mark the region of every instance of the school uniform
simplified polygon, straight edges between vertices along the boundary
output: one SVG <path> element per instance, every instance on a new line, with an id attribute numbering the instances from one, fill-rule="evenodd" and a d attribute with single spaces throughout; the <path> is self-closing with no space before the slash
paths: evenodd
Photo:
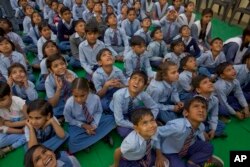
<path id="1" fill-rule="evenodd" d="M 197 63 L 198 67 L 199 65 L 199 70 L 198 68 L 199 73 L 205 75 L 209 77 L 213 74 L 215 73 L 215 68 L 221 63 L 226 62 L 226 58 L 224 53 L 222 52 L 220 52 L 218 56 L 217 55 L 215 59 L 213 56 L 212 51 L 209 50 L 204 53 L 202 53 L 200 57 L 196 59 Z"/>
<path id="2" fill-rule="evenodd" d="M 155 6 L 155 3 L 151 0 L 149 2 L 145 0 L 142 0 L 141 3 L 142 8 L 145 12 L 148 18 L 149 17 L 152 19 L 153 14 Z"/>
<path id="3" fill-rule="evenodd" d="M 39 75 L 38 79 L 36 83 L 36 90 L 41 91 L 45 91 L 45 82 L 46 78 L 49 73 L 48 68 L 47 70 L 46 62 L 47 58 L 43 58 L 40 64 L 40 69 L 41 71 Z"/>
<path id="4" fill-rule="evenodd" d="M 156 18 L 159 20 L 164 17 L 168 10 L 168 3 L 166 3 L 163 7 L 162 9 L 159 2 L 155 2 L 154 9 L 153 10 L 156 14 Z"/>
<path id="5" fill-rule="evenodd" d="M 99 141 L 102 138 L 108 134 L 111 130 L 115 128 L 115 123 L 114 119 L 112 115 L 103 115 L 102 112 L 103 112 L 100 100 L 98 96 L 94 94 L 90 93 L 89 93 L 86 100 L 85 104 L 79 104 L 75 101 L 73 96 L 70 97 L 67 101 L 64 110 L 64 115 L 65 119 L 69 124 L 68 131 L 70 136 L 68 146 L 69 144 L 69 150 L 71 153 L 75 153 L 88 147 Z M 94 135 L 88 135 L 85 129 L 81 126 L 86 123 L 96 127 L 96 131 L 95 129 L 96 134 Z M 89 119 L 91 116 L 91 120 Z"/>
<path id="6" fill-rule="evenodd" d="M 25 16 L 23 22 L 23 32 L 24 34 L 28 34 L 31 27 L 31 18 L 29 16 Z"/>
<path id="7" fill-rule="evenodd" d="M 61 151 L 57 154 L 58 156 L 56 157 L 60 157 L 57 160 L 57 167 L 81 167 L 81 166 L 77 159 L 73 155 L 69 155 L 66 151 Z"/>
<path id="8" fill-rule="evenodd" d="M 82 19 L 87 23 L 89 20 L 94 14 L 95 13 L 91 12 L 87 7 L 83 12 L 82 15 Z"/>
<path id="9" fill-rule="evenodd" d="M 238 111 L 243 107 L 248 107 L 248 104 L 241 89 L 239 81 L 236 79 L 235 79 L 232 81 L 228 81 L 224 80 L 221 78 L 220 78 L 215 82 L 214 87 L 215 85 L 215 95 L 218 97 L 220 105 L 219 112 L 220 115 L 228 116 L 231 115 L 235 115 L 236 111 Z"/>
<path id="10" fill-rule="evenodd" d="M 6 82 L 6 80 L 4 76 L 2 74 L 0 70 L 0 82 Z"/>
<path id="11" fill-rule="evenodd" d="M 162 26 L 163 37 L 164 41 L 168 44 L 170 44 L 173 40 L 173 38 L 179 34 L 179 29 L 180 27 L 178 23 L 177 22 L 177 21 L 172 22 L 172 21 L 167 20 L 166 17 L 164 17 L 160 20 L 161 28 Z"/>
<path id="12" fill-rule="evenodd" d="M 147 48 L 150 62 L 150 65 L 155 68 L 158 68 L 161 63 L 162 63 L 164 56 L 165 55 L 166 55 L 168 51 L 167 52 L 167 47 L 165 42 L 164 41 L 164 40 L 159 41 L 161 42 L 155 41 L 150 42 Z"/>
<path id="13" fill-rule="evenodd" d="M 140 8 L 137 12 L 136 10 L 136 17 L 141 23 L 143 19 L 147 17 L 143 9 Z"/>
<path id="14" fill-rule="evenodd" d="M 105 46 L 103 42 L 99 40 L 97 40 L 93 47 L 93 48 L 89 45 L 87 40 L 84 40 L 79 46 L 79 57 L 81 65 L 88 74 L 92 74 L 96 69 L 98 66 L 96 59 L 97 54 L 98 54 L 101 49 L 105 48 Z"/>
<path id="15" fill-rule="evenodd" d="M 47 40 L 48 39 L 46 39 L 42 36 L 41 36 L 38 41 L 37 44 L 38 53 L 37 57 L 39 61 L 36 61 L 40 63 L 44 56 L 42 52 L 42 48 L 44 44 Z M 51 36 L 50 40 L 54 41 L 52 42 L 57 42 L 57 36 L 51 32 Z"/>
<path id="16" fill-rule="evenodd" d="M 187 25 L 189 26 L 190 29 L 195 21 L 196 14 L 192 13 L 190 21 L 188 23 L 188 19 L 185 13 L 182 13 L 178 16 L 177 21 L 180 25 L 180 26 Z"/>
<path id="17" fill-rule="evenodd" d="M 164 59 L 165 59 L 174 63 L 178 66 L 178 69 L 180 67 L 180 63 L 181 59 L 185 57 L 187 55 L 184 53 L 179 54 L 181 55 L 177 55 L 173 52 L 169 52 L 171 53 L 167 53 L 164 57 Z"/>
<path id="18" fill-rule="evenodd" d="M 14 14 L 17 24 L 18 22 L 19 28 L 21 31 L 23 30 L 22 23 L 25 16 L 25 12 L 24 12 L 22 7 L 19 6 L 19 7 L 15 9 L 15 16 Z"/>
<path id="19" fill-rule="evenodd" d="M 66 82 L 65 76 L 63 76 L 62 81 L 64 77 L 65 83 L 63 85 L 63 89 L 61 91 L 60 97 L 58 102 L 56 106 L 54 106 L 53 110 L 54 116 L 59 117 L 63 115 L 63 109 L 65 104 L 67 100 L 71 95 L 71 87 L 70 89 L 71 82 L 70 84 L 67 80 Z M 55 94 L 56 90 L 56 85 L 54 76 L 53 75 L 55 74 L 50 73 L 47 77 L 45 83 L 46 94 L 48 99 L 52 98 Z M 72 71 L 68 70 L 69 73 L 75 78 L 78 76 Z"/>
<path id="20" fill-rule="evenodd" d="M 24 52 L 25 50 L 25 45 L 22 39 L 17 33 L 13 32 L 10 32 L 5 35 L 15 44 L 16 50 L 20 52 Z M 19 47 L 21 48 L 18 48 Z"/>
<path id="21" fill-rule="evenodd" d="M 117 5 L 117 11 L 116 9 L 117 15 L 121 14 L 121 9 L 123 5 L 125 5 L 129 8 L 133 7 L 132 6 L 132 4 L 128 1 L 127 3 L 123 3 L 121 0 Z"/>
<path id="22" fill-rule="evenodd" d="M 150 35 L 152 33 L 149 31 L 146 32 L 142 29 L 144 28 L 141 28 L 137 31 L 136 31 L 134 35 L 138 35 L 141 36 L 145 41 L 147 46 L 152 40 Z"/>
<path id="23" fill-rule="evenodd" d="M 113 67 L 111 74 L 107 75 L 103 69 L 104 68 L 100 67 L 94 72 L 92 79 L 93 82 L 97 93 L 98 92 L 103 88 L 103 87 L 106 82 L 112 79 L 119 79 L 120 81 L 123 85 L 127 85 L 127 81 L 122 71 L 118 68 L 114 66 Z M 101 103 L 104 111 L 109 111 L 109 105 L 114 93 L 120 88 L 116 88 L 112 87 L 106 92 L 105 96 L 101 98 Z"/>
<path id="24" fill-rule="evenodd" d="M 72 10 L 72 8 L 75 3 L 75 1 L 73 0 L 63 0 L 63 4 L 71 10 Z"/>
<path id="25" fill-rule="evenodd" d="M 117 12 L 118 8 L 118 5 L 120 1 L 121 0 L 110 0 L 109 2 L 113 7 L 115 9 L 116 15 L 118 11 Z"/>
<path id="26" fill-rule="evenodd" d="M 155 118 L 157 117 L 158 113 L 159 110 L 157 105 L 154 101 L 146 92 L 142 92 L 134 98 L 130 96 L 128 88 L 122 88 L 117 91 L 113 94 L 113 98 L 110 104 L 110 108 L 114 113 L 115 121 L 118 126 L 117 128 L 118 134 L 124 138 L 125 137 L 131 132 L 133 128 L 133 124 L 130 120 L 131 112 L 133 109 L 138 108 L 143 104 L 143 105 L 151 110 Z"/>
<path id="27" fill-rule="evenodd" d="M 86 8 L 87 7 L 83 4 L 82 3 L 79 7 L 77 4 L 74 4 L 72 8 L 72 11 L 73 19 L 76 21 L 80 19 L 82 19 L 82 14 L 83 12 Z"/>
<path id="28" fill-rule="evenodd" d="M 158 141 L 155 148 L 159 148 L 164 155 L 169 161 L 171 166 L 186 167 L 187 165 L 182 158 L 188 159 L 196 164 L 201 166 L 212 156 L 213 152 L 213 146 L 208 142 L 206 142 L 203 133 L 205 129 L 204 125 L 201 123 L 197 129 L 192 130 L 192 126 L 187 118 L 180 118 L 167 122 L 166 126 L 162 126 L 158 128 Z M 189 146 L 185 145 L 189 138 Z M 187 152 L 183 151 L 186 147 Z"/>
<path id="29" fill-rule="evenodd" d="M 43 16 L 44 20 L 47 20 L 48 22 L 49 17 L 49 13 L 52 9 L 46 4 L 45 3 L 43 10 Z"/>
<path id="30" fill-rule="evenodd" d="M 183 41 L 185 46 L 185 51 L 183 51 L 189 53 L 197 58 L 200 57 L 201 51 L 195 39 L 190 36 L 188 37 L 190 38 L 186 39 L 182 37 L 181 37 L 178 35 L 180 38 L 178 39 L 177 37 L 177 40 L 179 40 Z"/>
<path id="31" fill-rule="evenodd" d="M 180 6 L 178 11 L 177 9 L 176 9 L 174 5 L 171 5 L 167 8 L 170 9 L 175 9 L 179 15 L 184 13 L 185 11 L 185 9 L 183 5 Z"/>
<path id="32" fill-rule="evenodd" d="M 101 19 L 100 20 L 102 21 L 98 22 L 100 21 L 97 21 L 97 14 L 93 13 L 95 14 L 89 19 L 87 23 L 89 24 L 96 25 L 98 28 L 99 35 L 98 39 L 102 41 L 104 41 L 103 38 L 104 40 L 104 35 L 105 31 L 108 27 L 106 23 L 106 22 L 105 18 L 101 15 L 100 14 Z"/>
<path id="33" fill-rule="evenodd" d="M 28 34 L 31 38 L 35 46 L 36 47 L 37 47 L 37 43 L 40 37 L 40 33 L 39 32 L 37 24 L 36 26 L 31 26 L 29 32 L 29 34 Z"/>
<path id="34" fill-rule="evenodd" d="M 133 21 L 132 22 L 127 19 L 123 20 L 121 24 L 121 28 L 124 29 L 129 40 L 132 36 L 134 36 L 135 32 L 140 29 L 140 21 L 136 19 Z"/>
<path id="35" fill-rule="evenodd" d="M 63 138 L 61 138 L 57 136 L 55 131 L 52 125 L 49 125 L 44 128 L 38 129 L 33 129 L 35 130 L 35 134 L 36 136 L 37 142 L 54 151 L 58 149 L 69 137 L 69 136 L 65 131 L 65 137 Z M 30 139 L 30 131 L 28 127 L 26 125 L 24 129 L 26 141 L 28 143 Z M 54 117 L 54 118 L 57 122 L 59 124 L 58 120 Z"/>
<path id="36" fill-rule="evenodd" d="M 151 139 L 147 140 L 144 139 L 140 134 L 135 131 L 133 131 L 122 141 L 120 149 L 121 149 L 122 156 L 119 163 L 119 167 L 126 167 L 130 166 L 137 167 L 144 166 L 141 164 L 147 164 L 147 166 L 154 166 L 155 164 L 155 151 L 153 148 L 153 144 L 156 139 L 156 136 L 152 136 Z"/>
<path id="37" fill-rule="evenodd" d="M 145 72 L 148 76 L 149 77 L 153 77 L 155 76 L 155 72 L 153 72 L 149 62 L 148 53 L 146 52 L 142 53 L 142 55 L 138 55 L 132 50 L 130 50 L 124 57 L 124 65 L 125 69 L 126 77 L 130 77 L 133 72 L 137 70 L 141 70 Z"/>
<path id="38" fill-rule="evenodd" d="M 159 113 L 158 118 L 163 121 L 166 122 L 177 118 L 177 114 L 173 111 L 174 109 L 174 104 L 178 102 L 180 102 L 179 95 L 179 94 L 176 87 L 176 83 L 170 84 L 165 81 L 160 81 L 152 80 L 146 90 L 146 91 L 152 98 L 157 104 L 157 105 L 159 109 Z"/>

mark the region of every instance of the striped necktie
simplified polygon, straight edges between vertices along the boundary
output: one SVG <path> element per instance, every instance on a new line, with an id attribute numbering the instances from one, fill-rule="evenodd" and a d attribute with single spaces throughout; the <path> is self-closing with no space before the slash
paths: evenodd
<path id="1" fill-rule="evenodd" d="M 117 31 L 119 30 L 114 30 L 113 40 L 113 44 L 116 46 L 120 46 L 118 44 L 118 32 Z"/>
<path id="2" fill-rule="evenodd" d="M 63 94 L 64 100 L 66 101 L 70 95 L 70 90 L 71 92 L 70 87 L 70 85 L 69 84 L 64 77 L 65 76 L 60 76 L 60 78 L 62 82 L 63 86 L 62 90 L 64 91 Z"/>
<path id="3" fill-rule="evenodd" d="M 90 124 L 94 119 L 92 115 L 90 114 L 86 105 L 86 103 L 83 103 L 82 106 L 83 113 L 85 117 L 87 125 L 88 124 Z"/>
<path id="4" fill-rule="evenodd" d="M 130 28 L 131 36 L 129 37 L 132 37 L 134 35 L 133 22 L 130 22 Z"/>
<path id="5" fill-rule="evenodd" d="M 128 108 L 128 113 L 130 113 L 133 109 L 133 102 L 134 98 L 130 97 L 129 99 Z"/>
<path id="6" fill-rule="evenodd" d="M 13 57 L 13 55 L 10 55 L 8 58 L 10 63 L 11 66 L 14 62 Z"/>
<path id="7" fill-rule="evenodd" d="M 158 43 L 160 44 L 159 49 L 159 57 L 163 57 L 164 56 L 162 50 L 162 42 Z"/>
<path id="8" fill-rule="evenodd" d="M 170 37 L 171 33 L 171 29 L 172 23 L 171 21 L 169 24 L 168 30 L 166 34 L 168 34 L 166 36 L 166 40 L 167 44 L 169 44 L 171 39 Z"/>
<path id="9" fill-rule="evenodd" d="M 137 54 L 137 59 L 135 71 L 139 71 L 141 67 L 140 66 L 140 57 L 142 56 L 138 55 Z"/>
<path id="10" fill-rule="evenodd" d="M 146 141 L 146 149 L 145 158 L 140 161 L 140 164 L 144 167 L 149 167 L 151 162 L 151 139 L 150 139 Z"/>
<path id="11" fill-rule="evenodd" d="M 195 135 L 194 134 L 195 130 L 192 128 L 191 127 L 191 132 L 190 133 L 186 139 L 182 148 L 180 152 L 179 151 L 179 156 L 182 157 L 186 156 L 187 153 L 193 139 L 194 139 Z"/>

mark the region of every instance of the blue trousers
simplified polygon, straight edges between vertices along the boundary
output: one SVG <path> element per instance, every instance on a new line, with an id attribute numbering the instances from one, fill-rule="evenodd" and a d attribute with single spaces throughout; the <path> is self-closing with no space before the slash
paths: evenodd
<path id="1" fill-rule="evenodd" d="M 212 77 L 210 76 L 215 73 L 215 68 L 209 68 L 203 67 L 199 67 L 198 69 L 198 73 L 202 75 L 204 75 L 208 77 Z"/>
<path id="2" fill-rule="evenodd" d="M 118 126 L 117 129 L 118 134 L 123 138 L 125 138 L 129 133 L 133 131 L 133 129 L 131 128 L 124 127 Z"/>
<path id="3" fill-rule="evenodd" d="M 215 131 L 215 136 L 219 136 L 224 133 L 225 127 L 226 127 L 225 123 L 219 120 L 218 119 L 218 123 Z M 205 124 L 205 128 L 206 132 L 209 132 L 211 129 L 210 130 L 209 125 L 207 121 L 203 124 Z"/>
<path id="4" fill-rule="evenodd" d="M 151 68 L 152 67 L 158 69 L 160 64 L 162 63 L 162 60 L 157 60 L 153 61 L 150 61 Z"/>
<path id="5" fill-rule="evenodd" d="M 58 46 L 62 52 L 66 51 L 70 51 L 70 45 L 69 41 L 63 41 L 59 42 Z"/>
<path id="6" fill-rule="evenodd" d="M 53 108 L 53 112 L 54 116 L 58 118 L 62 116 L 63 116 L 63 112 L 66 101 L 61 97 L 60 98 L 58 104 L 54 107 Z"/>
<path id="7" fill-rule="evenodd" d="M 194 144 L 189 147 L 187 154 L 184 158 L 186 158 L 191 161 L 195 163 L 197 165 L 195 166 L 185 162 L 178 154 L 179 153 L 169 154 L 165 154 L 170 163 L 170 167 L 197 167 L 197 166 L 198 165 L 202 166 L 212 155 L 213 153 L 213 146 L 208 142 L 197 140 Z"/>
<path id="8" fill-rule="evenodd" d="M 26 139 L 24 134 L 6 134 L 0 133 L 0 148 L 8 146 L 10 146 L 15 149 L 25 144 L 26 143 Z"/>
<path id="9" fill-rule="evenodd" d="M 119 89 L 117 88 L 113 88 L 107 91 L 105 96 L 101 98 L 101 102 L 103 109 L 103 111 L 110 112 L 111 112 L 110 107 L 109 109 L 109 105 L 113 97 L 113 94 Z"/>
<path id="10" fill-rule="evenodd" d="M 38 79 L 36 83 L 36 90 L 41 91 L 45 91 L 45 85 L 46 75 L 39 75 Z"/>
<path id="11" fill-rule="evenodd" d="M 69 64 L 74 68 L 81 68 L 81 65 L 80 60 L 79 60 L 72 56 L 70 59 Z"/>
<path id="12" fill-rule="evenodd" d="M 178 118 L 178 116 L 174 111 L 166 110 L 159 110 L 158 116 L 157 116 L 159 120 L 165 122 L 166 123 L 167 122 Z"/>
<path id="13" fill-rule="evenodd" d="M 188 92 L 184 91 L 186 92 L 183 91 L 181 92 L 179 92 L 179 96 L 181 101 L 185 103 L 187 101 L 191 99 L 194 95 L 194 93 L 192 92 Z"/>
<path id="14" fill-rule="evenodd" d="M 113 116 L 111 115 L 102 115 L 98 126 L 96 130 L 95 129 L 96 134 L 94 135 L 88 135 L 86 132 L 84 128 L 79 128 L 81 127 L 69 125 L 68 131 L 70 136 L 68 146 L 69 146 L 69 150 L 71 153 L 75 153 L 88 147 L 92 145 L 97 142 L 104 137 L 111 131 L 116 127 L 115 121 Z"/>

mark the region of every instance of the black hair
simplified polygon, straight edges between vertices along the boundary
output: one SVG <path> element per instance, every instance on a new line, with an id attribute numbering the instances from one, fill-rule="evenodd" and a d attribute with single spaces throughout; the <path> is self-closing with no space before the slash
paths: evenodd
<path id="1" fill-rule="evenodd" d="M 96 57 L 97 62 L 101 60 L 102 54 L 106 51 L 110 52 L 112 55 L 112 53 L 108 48 L 105 48 L 101 49 L 98 53 Z"/>
<path id="2" fill-rule="evenodd" d="M 138 123 L 142 120 L 144 116 L 149 115 L 153 117 L 154 117 L 154 116 L 150 109 L 149 108 L 141 107 L 142 108 L 135 109 L 131 111 L 131 121 L 134 125 L 138 125 Z"/>
<path id="3" fill-rule="evenodd" d="M 62 61 L 66 63 L 64 64 L 67 64 L 65 58 L 63 56 L 62 57 L 60 53 L 53 55 L 48 57 L 46 60 L 46 65 L 48 69 L 51 69 L 52 63 L 57 60 L 62 60 Z"/>
<path id="4" fill-rule="evenodd" d="M 193 78 L 192 79 L 191 84 L 190 84 L 194 90 L 200 87 L 200 83 L 205 79 L 210 77 L 203 75 L 199 75 Z"/>
<path id="5" fill-rule="evenodd" d="M 10 29 L 11 32 L 13 28 L 13 27 L 12 23 L 9 19 L 5 18 L 0 18 L 0 21 L 6 22 L 8 25 Z M 9 32 L 4 32 L 7 33 Z"/>
<path id="6" fill-rule="evenodd" d="M 53 117 L 53 108 L 51 104 L 47 101 L 43 99 L 36 99 L 38 100 L 31 101 L 28 106 L 27 110 L 27 114 L 28 114 L 34 111 L 39 111 L 42 116 L 48 116 L 50 113 L 50 117 Z"/>
<path id="7" fill-rule="evenodd" d="M 42 52 L 44 56 L 44 58 L 48 56 L 47 55 L 45 52 L 45 48 L 46 48 L 48 44 L 52 43 L 57 49 L 59 54 L 60 54 L 60 50 L 56 43 L 55 42 L 51 40 L 47 40 L 43 45 L 42 48 Z"/>
<path id="8" fill-rule="evenodd" d="M 194 4 L 194 2 L 193 1 L 189 1 L 184 4 L 184 8 L 187 8 L 189 4 Z"/>
<path id="9" fill-rule="evenodd" d="M 79 24 L 82 23 L 86 24 L 86 22 L 82 19 L 80 19 L 76 21 L 74 25 L 75 27 Z"/>
<path id="10" fill-rule="evenodd" d="M 128 14 L 130 14 L 128 13 L 132 11 L 136 12 L 135 8 L 131 7 L 132 8 L 128 8 L 127 13 Z"/>
<path id="11" fill-rule="evenodd" d="M 242 41 L 246 41 L 245 40 L 246 36 L 250 36 L 250 26 L 246 27 L 243 31 L 242 36 Z M 249 45 L 249 42 L 245 44 L 243 43 L 245 42 L 242 42 L 241 46 L 240 47 L 240 51 L 242 51 L 244 47 Z"/>
<path id="12" fill-rule="evenodd" d="M 134 76 L 137 75 L 143 78 L 144 80 L 144 84 L 146 85 L 148 81 L 148 77 L 146 73 L 143 71 L 135 71 L 131 74 L 130 79 Z"/>
<path id="13" fill-rule="evenodd" d="M 169 69 L 171 66 L 176 66 L 178 65 L 171 61 L 166 61 L 164 62 L 163 62 L 160 64 L 158 69 L 157 70 L 156 76 L 155 80 L 159 81 L 163 81 L 166 75 L 166 73 Z"/>
<path id="14" fill-rule="evenodd" d="M 0 43 L 4 41 L 5 40 L 6 40 L 11 44 L 12 50 L 13 51 L 15 51 L 15 46 L 13 42 L 8 38 L 4 37 L 0 37 Z"/>
<path id="15" fill-rule="evenodd" d="M 41 21 L 42 23 L 42 18 L 39 12 L 35 11 L 31 14 L 31 23 L 34 28 L 35 24 L 33 20 L 33 16 L 36 14 L 37 14 L 41 17 Z"/>
<path id="16" fill-rule="evenodd" d="M 71 86 L 72 90 L 77 89 L 84 90 L 88 92 L 90 91 L 90 87 L 89 82 L 87 79 L 83 78 L 75 78 L 72 83 Z"/>
<path id="17" fill-rule="evenodd" d="M 33 8 L 34 11 L 34 8 L 30 5 L 28 4 L 23 7 L 23 11 L 26 12 L 27 7 L 29 7 Z"/>
<path id="18" fill-rule="evenodd" d="M 25 68 L 22 64 L 18 63 L 13 63 L 8 69 L 8 76 L 10 76 L 13 70 L 13 69 L 17 68 L 21 68 L 27 76 L 27 72 Z"/>
<path id="19" fill-rule="evenodd" d="M 131 47 L 139 45 L 146 45 L 146 43 L 144 39 L 140 36 L 138 35 L 134 35 L 136 36 L 132 36 L 130 40 L 130 45 Z"/>
<path id="20" fill-rule="evenodd" d="M 108 23 L 108 21 L 111 16 L 115 16 L 115 17 L 117 16 L 113 13 L 111 13 L 107 15 L 106 18 L 106 23 Z"/>
<path id="21" fill-rule="evenodd" d="M 170 48 L 173 53 L 174 51 L 174 47 L 180 44 L 183 44 L 181 45 L 185 46 L 184 42 L 182 40 L 178 39 L 179 40 L 175 40 L 171 43 Z"/>
<path id="22" fill-rule="evenodd" d="M 6 34 L 3 28 L 0 27 L 0 37 L 2 37 Z"/>
<path id="23" fill-rule="evenodd" d="M 215 37 L 215 39 L 214 37 L 210 43 L 211 46 L 215 41 L 219 40 L 219 41 L 223 42 L 223 40 L 219 37 Z"/>
<path id="24" fill-rule="evenodd" d="M 0 81 L 0 98 L 4 98 L 3 97 L 8 95 L 8 97 L 11 93 L 11 90 L 9 85 L 5 82 Z"/>
<path id="25" fill-rule="evenodd" d="M 193 98 L 187 101 L 184 105 L 184 109 L 187 111 L 189 111 L 190 106 L 195 102 L 197 102 L 201 103 L 205 105 L 206 109 L 208 108 L 208 104 L 206 99 L 204 97 L 198 96 L 194 96 Z"/>
<path id="26" fill-rule="evenodd" d="M 187 25 L 182 25 L 179 30 L 179 33 L 181 33 L 183 29 L 183 28 L 188 27 L 189 29 L 191 28 Z"/>
<path id="27" fill-rule="evenodd" d="M 210 8 L 207 8 L 203 9 L 203 10 L 201 14 L 201 16 L 206 16 L 204 15 L 211 14 L 213 17 L 213 10 Z"/>
<path id="28" fill-rule="evenodd" d="M 246 64 L 247 59 L 249 59 L 250 57 L 250 52 L 248 53 L 247 53 L 243 56 L 242 60 L 242 64 Z"/>
<path id="29" fill-rule="evenodd" d="M 47 22 L 43 21 L 38 25 L 38 29 L 40 33 L 44 27 L 49 27 L 51 29 L 49 24 Z"/>
<path id="30" fill-rule="evenodd" d="M 85 27 L 85 31 L 86 35 L 88 32 L 99 33 L 99 31 L 97 25 L 89 23 L 87 23 Z"/>
<path id="31" fill-rule="evenodd" d="M 68 7 L 64 6 L 60 9 L 60 13 L 62 16 L 65 12 L 69 11 L 71 14 L 71 11 Z"/>
<path id="32" fill-rule="evenodd" d="M 159 30 L 161 31 L 161 27 L 160 26 L 156 26 L 158 27 L 155 27 L 153 31 L 152 30 L 150 35 L 152 39 L 153 38 L 156 32 Z"/>
<path id="33" fill-rule="evenodd" d="M 180 60 L 180 66 L 181 70 L 184 70 L 184 66 L 186 66 L 186 64 L 190 58 L 194 58 L 196 57 L 190 54 L 187 55 Z"/>
<path id="34" fill-rule="evenodd" d="M 223 74 L 224 71 L 227 67 L 233 65 L 231 63 L 227 62 L 222 62 L 224 63 L 220 63 L 215 69 L 217 75 L 220 76 L 222 74 Z"/>

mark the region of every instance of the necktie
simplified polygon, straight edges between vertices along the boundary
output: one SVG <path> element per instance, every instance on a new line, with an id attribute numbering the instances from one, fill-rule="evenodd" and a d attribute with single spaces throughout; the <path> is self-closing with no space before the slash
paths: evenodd
<path id="1" fill-rule="evenodd" d="M 132 37 L 134 35 L 133 22 L 130 22 L 130 28 L 131 36 L 129 37 Z"/>
<path id="2" fill-rule="evenodd" d="M 141 56 L 137 55 L 137 59 L 135 71 L 141 70 L 140 69 L 140 57 Z"/>
<path id="3" fill-rule="evenodd" d="M 145 158 L 139 163 L 144 167 L 149 167 L 150 166 L 151 158 L 151 139 L 150 139 L 146 141 L 146 153 L 145 154 L 146 158 Z"/>
<path id="4" fill-rule="evenodd" d="M 166 38 L 166 42 L 169 43 L 170 43 L 170 36 L 171 30 L 172 22 L 170 22 L 169 25 Z"/>
<path id="5" fill-rule="evenodd" d="M 113 43 L 115 46 L 118 46 L 118 34 L 117 30 L 114 30 Z"/>
<path id="6" fill-rule="evenodd" d="M 191 127 L 191 132 L 190 133 L 186 139 L 182 148 L 180 152 L 179 151 L 179 156 L 182 157 L 184 157 L 187 153 L 193 139 L 194 139 L 195 135 L 194 134 L 195 130 L 192 128 Z"/>
<path id="7" fill-rule="evenodd" d="M 133 109 L 133 102 L 134 98 L 130 97 L 128 105 L 128 113 L 130 113 Z"/>
<path id="8" fill-rule="evenodd" d="M 162 47 L 162 43 L 160 42 L 159 50 L 159 54 L 157 54 L 161 57 L 163 57 Z"/>
<path id="9" fill-rule="evenodd" d="M 90 114 L 86 105 L 86 103 L 84 103 L 83 105 L 82 103 L 82 108 L 84 116 L 85 116 L 86 122 L 88 124 L 90 124 L 94 119 L 92 115 Z"/>
<path id="10" fill-rule="evenodd" d="M 10 65 L 12 65 L 14 63 L 13 56 L 11 55 L 7 58 L 9 58 Z"/>
<path id="11" fill-rule="evenodd" d="M 149 42 L 149 38 L 146 32 L 144 32 L 145 36 L 146 44 L 148 45 L 150 41 Z"/>
<path id="12" fill-rule="evenodd" d="M 64 91 L 63 97 L 64 95 L 64 100 L 66 101 L 70 95 L 70 89 L 69 84 L 64 77 L 65 76 L 60 76 L 61 81 L 62 81 L 63 86 L 62 90 Z"/>

